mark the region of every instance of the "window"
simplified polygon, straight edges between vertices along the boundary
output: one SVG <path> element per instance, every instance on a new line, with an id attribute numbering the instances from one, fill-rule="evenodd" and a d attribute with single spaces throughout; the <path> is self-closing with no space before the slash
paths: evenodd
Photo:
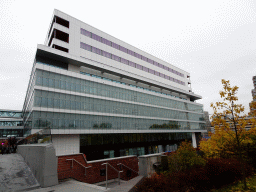
<path id="1" fill-rule="evenodd" d="M 93 39 L 97 41 L 101 42 L 101 37 L 97 35 L 92 33 L 92 39 Z"/>
<path id="2" fill-rule="evenodd" d="M 102 43 L 106 44 L 107 45 L 111 46 L 111 41 L 108 40 L 104 38 L 102 38 Z"/>
<path id="3" fill-rule="evenodd" d="M 121 58 L 121 62 L 127 65 L 128 65 L 128 60 Z"/>
<path id="4" fill-rule="evenodd" d="M 102 54 L 103 56 L 111 59 L 111 54 L 107 52 L 103 51 L 102 50 Z"/>
<path id="5" fill-rule="evenodd" d="M 116 56 L 112 54 L 112 59 L 120 62 L 120 57 Z"/>
<path id="6" fill-rule="evenodd" d="M 127 49 L 121 46 L 120 45 L 120 50 L 126 53 L 127 53 Z"/>
<path id="7" fill-rule="evenodd" d="M 136 53 L 134 53 L 134 56 L 140 59 L 141 59 L 141 55 Z"/>
<path id="8" fill-rule="evenodd" d="M 130 61 L 129 60 L 129 65 L 133 67 L 135 67 L 135 63 Z"/>
<path id="9" fill-rule="evenodd" d="M 149 69 L 148 68 L 143 66 L 143 71 L 149 72 L 148 71 Z"/>
<path id="10" fill-rule="evenodd" d="M 146 61 L 147 63 L 147 58 L 143 56 L 141 56 L 143 61 Z"/>
<path id="11" fill-rule="evenodd" d="M 155 74 L 155 71 L 151 69 L 149 69 L 149 73 L 154 74 Z"/>
<path id="12" fill-rule="evenodd" d="M 101 55 L 101 50 L 97 48 L 93 47 L 92 48 L 92 52 L 96 53 L 97 54 Z"/>
<path id="13" fill-rule="evenodd" d="M 136 64 L 136 68 L 137 68 L 141 70 L 142 70 L 142 66 L 138 64 Z"/>
<path id="14" fill-rule="evenodd" d="M 154 64 L 153 60 L 149 59 L 148 58 L 148 62 L 152 64 Z"/>
<path id="15" fill-rule="evenodd" d="M 134 56 L 134 52 L 128 49 L 127 52 L 129 54 L 133 56 Z"/>
<path id="16" fill-rule="evenodd" d="M 163 65 L 159 63 L 158 67 L 159 66 L 161 68 L 163 68 Z"/>
<path id="17" fill-rule="evenodd" d="M 119 45 L 112 42 L 112 47 L 118 49 L 119 49 Z"/>

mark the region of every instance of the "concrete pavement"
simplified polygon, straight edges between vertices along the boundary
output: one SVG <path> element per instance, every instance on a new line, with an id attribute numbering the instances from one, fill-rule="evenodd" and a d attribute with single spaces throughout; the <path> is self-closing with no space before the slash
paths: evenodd
<path id="1" fill-rule="evenodd" d="M 24 161 L 23 157 L 20 155 L 16 153 L 17 154 L 8 154 L 0 155 L 0 191 L 3 192 L 24 191 L 26 191 L 30 189 L 35 189 L 40 187 L 39 183 L 38 183 L 27 164 Z"/>

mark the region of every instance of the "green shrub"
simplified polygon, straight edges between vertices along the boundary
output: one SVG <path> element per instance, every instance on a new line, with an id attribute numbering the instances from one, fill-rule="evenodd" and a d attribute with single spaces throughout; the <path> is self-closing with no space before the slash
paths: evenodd
<path id="1" fill-rule="evenodd" d="M 193 148 L 190 142 L 185 142 L 182 142 L 175 154 L 172 154 L 169 158 L 169 171 L 171 172 L 175 172 L 187 170 L 198 167 L 204 166 L 206 163 L 205 159 L 201 157 L 201 156 L 197 154 L 196 149 Z"/>

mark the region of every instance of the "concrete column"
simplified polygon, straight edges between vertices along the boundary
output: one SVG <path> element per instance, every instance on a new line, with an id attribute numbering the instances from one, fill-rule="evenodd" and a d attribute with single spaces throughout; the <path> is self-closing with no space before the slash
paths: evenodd
<path id="1" fill-rule="evenodd" d="M 197 148 L 196 137 L 195 132 L 193 132 L 192 135 L 192 146 L 195 148 Z"/>

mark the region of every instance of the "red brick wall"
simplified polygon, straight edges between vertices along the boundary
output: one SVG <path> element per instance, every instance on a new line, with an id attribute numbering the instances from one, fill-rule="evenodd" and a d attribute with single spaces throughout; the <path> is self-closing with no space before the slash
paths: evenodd
<path id="1" fill-rule="evenodd" d="M 73 154 L 75 155 L 59 156 L 58 159 L 58 179 L 60 180 L 68 178 L 73 178 L 80 181 L 88 183 L 95 183 L 99 182 L 104 181 L 106 180 L 106 176 L 100 176 L 100 169 L 105 169 L 107 165 L 102 165 L 102 164 L 107 162 L 111 165 L 116 169 L 118 170 L 123 170 L 123 171 L 124 172 L 120 173 L 120 178 L 124 180 L 129 180 L 139 175 L 135 172 L 138 172 L 138 161 L 136 156 L 130 157 L 126 157 L 114 159 L 108 159 L 97 162 L 87 163 L 83 157 L 84 154 Z M 109 166 L 108 167 L 108 180 L 118 178 L 118 172 Z M 134 170 L 135 171 L 131 171 L 131 175 L 128 179 L 127 175 L 127 172 L 128 168 L 124 167 L 124 166 L 120 169 L 120 166 L 117 166 L 118 163 L 121 163 L 125 165 Z M 67 159 L 75 159 L 82 164 L 87 167 L 91 166 L 91 168 L 87 168 L 86 171 L 86 177 L 85 174 L 85 168 L 80 165 L 76 162 L 74 160 L 73 165 L 73 170 L 71 166 L 72 165 L 72 161 L 67 161 Z"/>

